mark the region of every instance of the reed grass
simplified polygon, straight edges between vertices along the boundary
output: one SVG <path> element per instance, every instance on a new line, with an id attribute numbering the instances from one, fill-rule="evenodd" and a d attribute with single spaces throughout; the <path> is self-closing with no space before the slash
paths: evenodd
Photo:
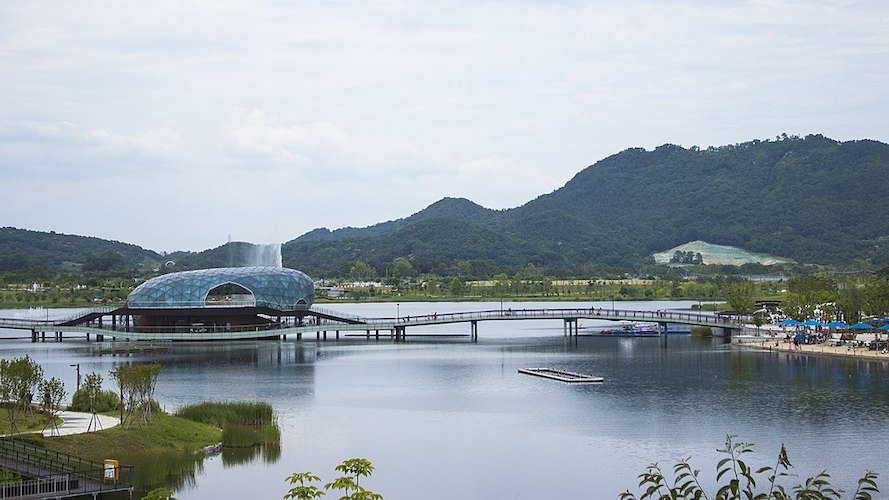
<path id="1" fill-rule="evenodd" d="M 245 448 L 259 445 L 264 446 L 278 446 L 280 442 L 280 430 L 277 424 L 273 409 L 270 404 L 261 402 L 207 402 L 186 406 L 176 412 L 176 416 L 215 426 L 222 429 L 222 443 L 225 448 Z"/>
<path id="2" fill-rule="evenodd" d="M 175 415 L 187 419 L 223 428 L 228 424 L 235 425 L 249 425 L 256 426 L 269 425 L 275 423 L 275 415 L 271 405 L 263 402 L 205 402 L 199 404 L 186 406 L 177 411 Z"/>

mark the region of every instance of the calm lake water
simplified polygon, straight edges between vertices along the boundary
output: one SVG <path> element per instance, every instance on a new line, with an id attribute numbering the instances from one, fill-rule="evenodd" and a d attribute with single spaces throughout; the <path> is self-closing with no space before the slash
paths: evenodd
<path id="1" fill-rule="evenodd" d="M 477 344 L 464 337 L 408 338 L 404 344 L 353 337 L 318 342 L 314 340 L 167 344 L 162 349 L 128 357 L 100 355 L 101 345 L 77 340 L 33 344 L 26 338 L 0 340 L 0 356 L 8 358 L 29 354 L 42 364 L 46 377 L 57 376 L 73 391 L 76 362 L 84 374 L 95 371 L 104 375 L 118 362 L 160 362 L 163 366 L 155 398 L 169 411 L 190 403 L 211 400 L 262 400 L 274 404 L 282 431 L 282 446 L 277 461 L 260 459 L 234 466 L 218 457 L 209 458 L 193 482 L 174 491 L 178 499 L 279 498 L 288 490 L 284 478 L 295 471 L 311 471 L 328 481 L 334 477 L 334 467 L 345 458 L 370 458 L 377 470 L 363 485 L 391 500 L 426 499 L 582 499 L 617 498 L 618 493 L 639 483 L 637 477 L 651 461 L 668 467 L 688 456 L 709 485 L 715 481 L 714 468 L 727 433 L 754 444 L 753 465 L 773 465 L 781 443 L 785 443 L 796 473 L 805 478 L 829 468 L 834 484 L 850 492 L 865 469 L 879 471 L 882 490 L 889 491 L 889 367 L 888 363 L 812 357 L 742 350 L 715 340 L 670 336 L 665 348 L 657 338 L 562 337 L 562 321 L 480 322 Z M 500 303 L 404 303 L 396 304 L 337 304 L 323 307 L 368 316 L 412 315 L 498 308 Z M 570 385 L 516 373 L 519 368 L 549 366 L 606 377 L 602 385 Z M 687 310 L 692 302 L 623 302 L 619 309 Z M 503 307 L 610 307 L 610 303 L 505 303 Z M 469 334 L 469 324 L 407 331 Z M 582 320 L 581 330 L 609 324 Z M 19 332 L 3 331 L 3 337 L 26 336 Z"/>

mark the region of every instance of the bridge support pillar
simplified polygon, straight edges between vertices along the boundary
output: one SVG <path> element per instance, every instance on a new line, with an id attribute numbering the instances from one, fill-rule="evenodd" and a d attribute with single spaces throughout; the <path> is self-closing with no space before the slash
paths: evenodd
<path id="1" fill-rule="evenodd" d="M 339 340 L 340 338 L 340 331 L 338 330 L 336 330 L 336 339 Z"/>
<path id="2" fill-rule="evenodd" d="M 470 323 L 471 327 L 471 331 L 470 333 L 471 337 L 471 341 L 476 342 L 478 341 L 478 321 L 471 321 Z"/>
<path id="3" fill-rule="evenodd" d="M 298 332 L 297 335 L 297 340 L 301 340 L 302 338 L 302 332 Z"/>
<path id="4" fill-rule="evenodd" d="M 579 333 L 579 320 L 576 318 L 571 318 L 563 320 L 563 336 L 569 337 L 573 336 L 577 336 Z"/>
<path id="5" fill-rule="evenodd" d="M 43 331 L 41 333 L 41 342 L 45 342 L 46 338 L 46 333 L 47 332 Z"/>
<path id="6" fill-rule="evenodd" d="M 379 329 L 375 330 L 375 337 L 378 341 L 379 337 L 379 330 L 377 330 Z"/>
<path id="7" fill-rule="evenodd" d="M 103 342 L 104 340 L 104 335 L 100 334 L 96 334 L 96 342 Z"/>
<path id="8" fill-rule="evenodd" d="M 36 343 L 38 340 L 38 334 L 36 330 L 31 330 L 31 339 L 32 343 Z"/>
<path id="9" fill-rule="evenodd" d="M 405 341 L 406 337 L 406 327 L 402 326 L 395 326 L 392 331 L 394 337 L 394 341 L 397 342 L 401 341 Z"/>

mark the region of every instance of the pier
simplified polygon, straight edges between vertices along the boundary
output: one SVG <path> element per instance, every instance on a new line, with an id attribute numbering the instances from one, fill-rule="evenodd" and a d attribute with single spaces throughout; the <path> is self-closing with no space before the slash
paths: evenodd
<path id="1" fill-rule="evenodd" d="M 545 378 L 567 383 L 600 383 L 604 381 L 603 377 L 587 375 L 569 371 L 560 370 L 552 368 L 528 368 L 518 370 L 519 373 Z"/>

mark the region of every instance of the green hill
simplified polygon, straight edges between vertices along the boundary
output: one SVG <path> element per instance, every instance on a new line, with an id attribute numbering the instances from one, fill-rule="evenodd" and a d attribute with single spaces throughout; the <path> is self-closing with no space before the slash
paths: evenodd
<path id="1" fill-rule="evenodd" d="M 384 265 L 396 256 L 416 259 L 421 265 L 432 259 L 438 267 L 466 260 L 489 267 L 518 269 L 530 263 L 550 269 L 578 269 L 589 265 L 631 266 L 650 260 L 650 255 L 697 239 L 761 254 L 777 255 L 803 263 L 847 265 L 857 261 L 880 265 L 889 264 L 889 205 L 880 200 L 889 187 L 889 145 L 870 140 L 838 142 L 816 134 L 804 138 L 788 137 L 703 149 L 664 145 L 650 151 L 637 148 L 617 153 L 583 170 L 563 187 L 511 210 L 490 211 L 465 200 L 445 199 L 412 216 L 365 228 L 333 231 L 317 230 L 284 245 L 285 264 L 323 275 L 339 273 L 357 259 Z M 452 230 L 427 233 L 420 255 L 398 241 L 404 231 L 433 217 L 441 221 L 468 224 L 490 237 L 477 243 L 454 236 L 457 225 L 447 226 Z M 505 245 L 496 255 L 490 255 L 486 242 L 496 240 Z M 340 245 L 348 240 L 348 252 Z"/>
<path id="2" fill-rule="evenodd" d="M 75 272 L 96 272 L 125 271 L 130 275 L 156 268 L 164 258 L 155 252 L 134 245 L 92 237 L 33 231 L 3 226 L 0 230 L 0 273 L 24 273 L 34 277 L 60 271 Z"/>

